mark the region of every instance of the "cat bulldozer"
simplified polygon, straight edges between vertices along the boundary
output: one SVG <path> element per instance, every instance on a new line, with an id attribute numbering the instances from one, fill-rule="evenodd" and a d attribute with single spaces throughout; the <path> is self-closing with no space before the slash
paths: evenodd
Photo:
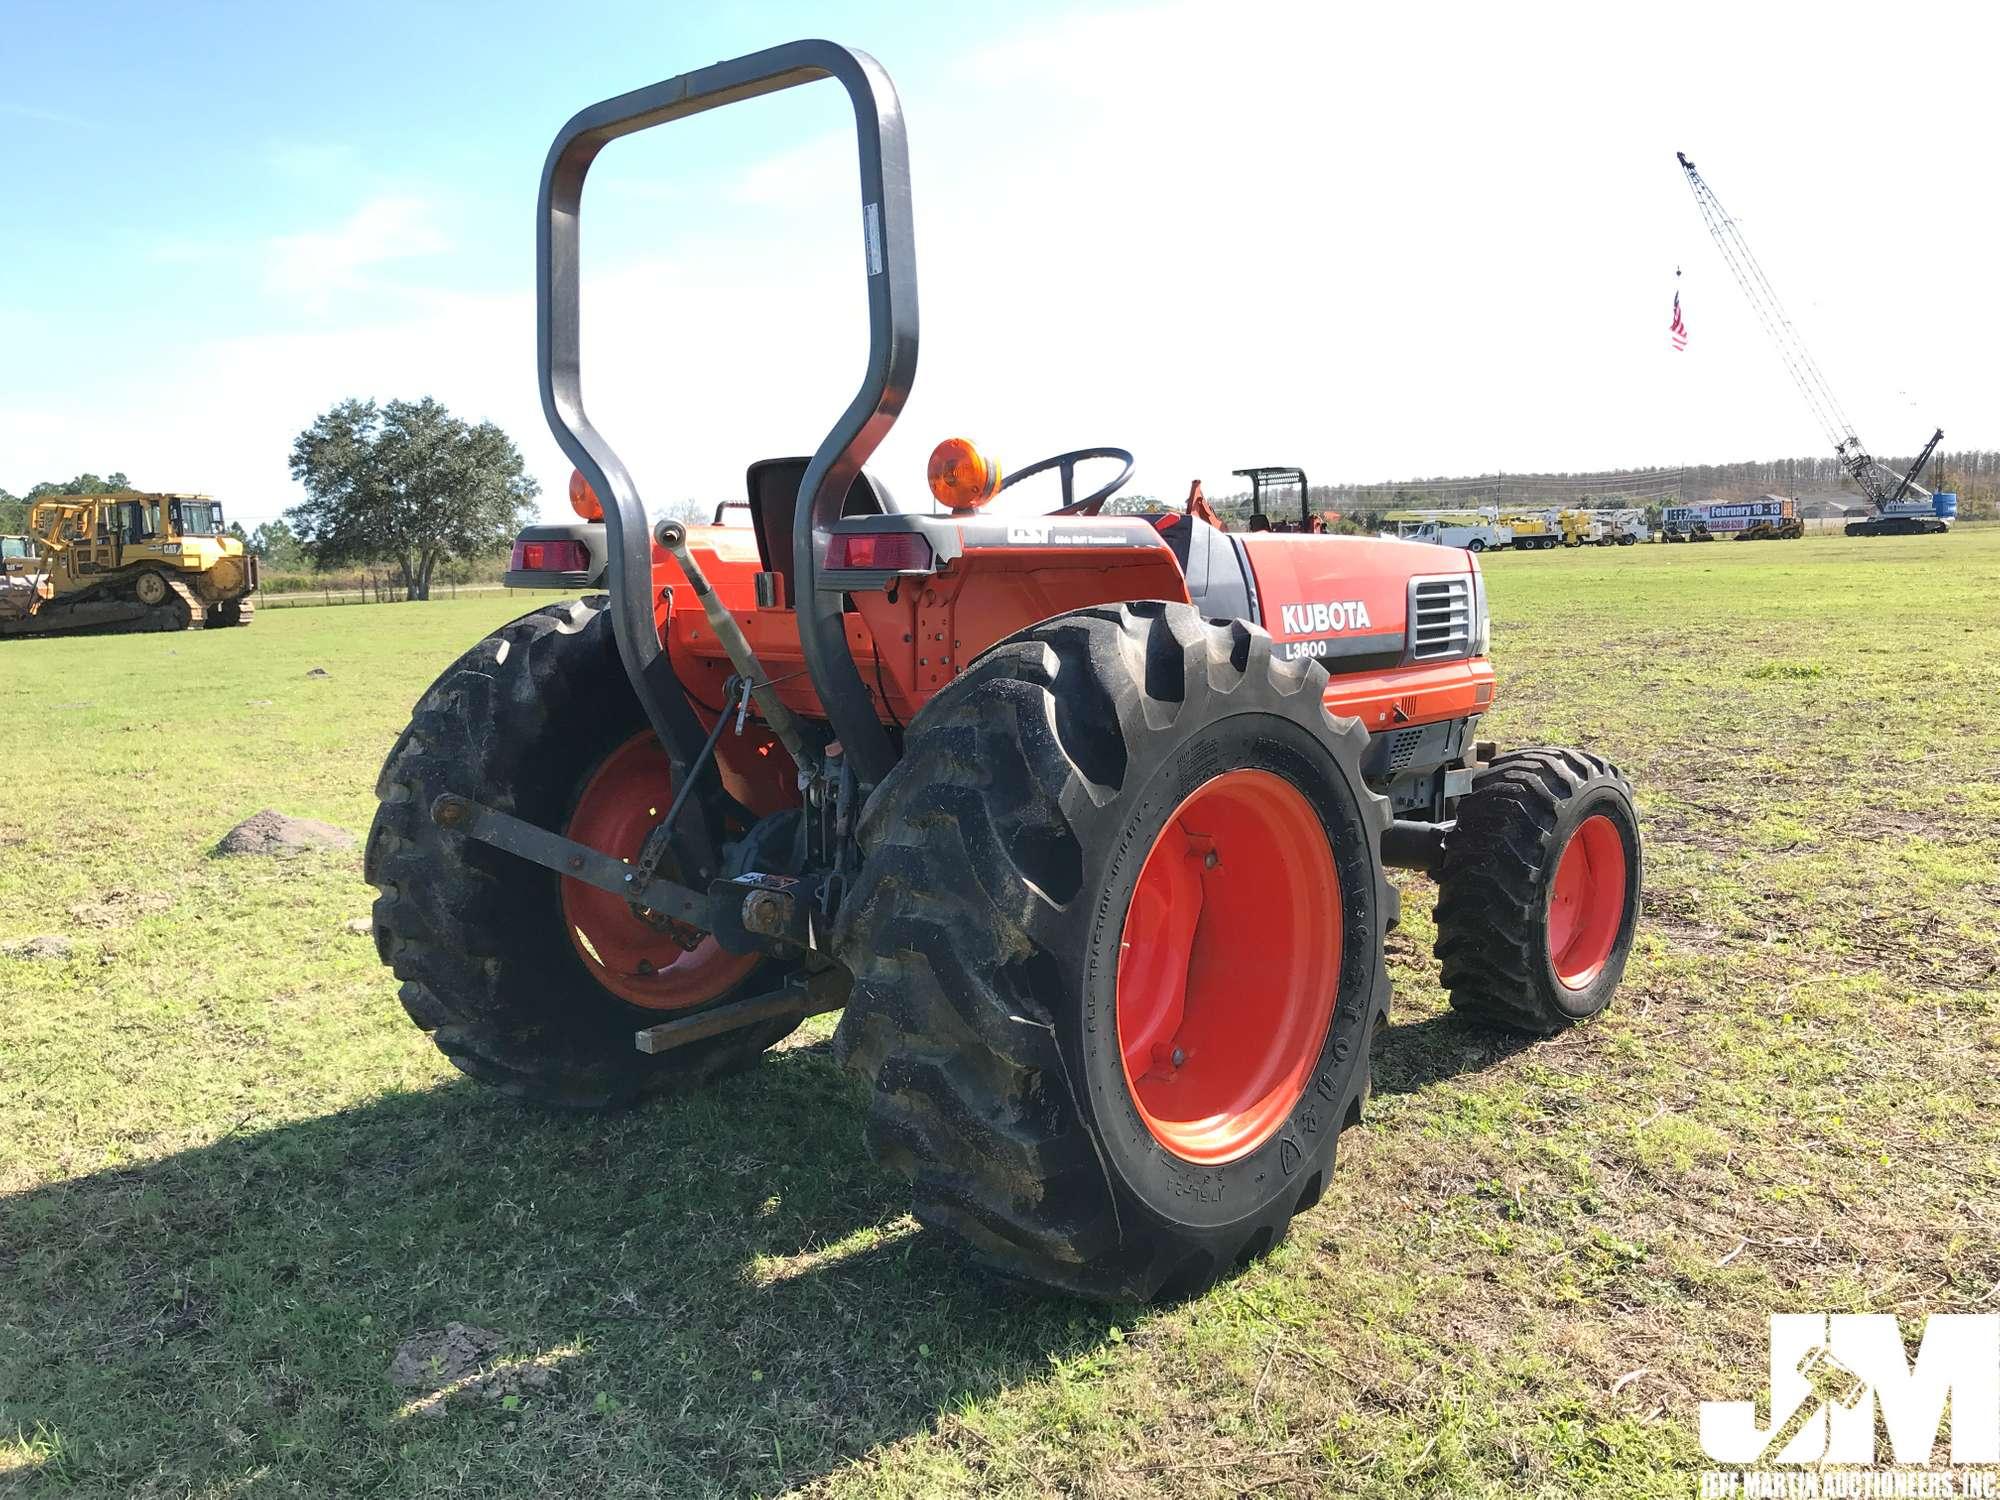
<path id="1" fill-rule="evenodd" d="M 1009 1277 L 1082 1297 L 1140 1301 L 1192 1294 L 1272 1247 L 1325 1189 L 1340 1134 L 1359 1120 L 1390 998 L 1383 944 L 1400 910 L 1389 866 L 1435 877 L 1440 981 L 1452 1004 L 1479 1021 L 1546 1034 L 1598 1014 L 1621 982 L 1640 906 L 1642 846 L 1630 785 L 1606 758 L 1574 747 L 1499 750 L 1475 732 L 1495 693 L 1481 560 L 1467 552 L 1375 538 L 1222 529 L 1204 501 L 1154 516 L 1105 513 L 1134 458 L 1125 448 L 1075 449 L 1008 475 L 963 437 L 939 442 L 906 501 L 868 463 L 906 404 L 919 347 L 906 129 L 890 79 L 869 56 L 815 40 L 722 63 L 592 105 L 560 130 L 543 169 L 538 222 L 539 377 L 545 415 L 575 469 L 571 504 L 602 531 L 607 591 L 532 611 L 473 646 L 424 693 L 383 768 L 365 858 L 375 943 L 409 1017 L 460 1070 L 525 1103 L 588 1110 L 679 1092 L 753 1064 L 811 1014 L 842 1010 L 833 1051 L 865 1084 L 868 1148 L 910 1187 L 917 1219 Z M 590 163 L 618 137 L 813 80 L 833 80 L 852 107 L 860 154 L 855 259 L 864 276 L 871 337 L 860 388 L 813 453 L 748 463 L 748 528 L 649 521 L 631 473 L 584 411 L 579 335 L 581 202 Z M 594 559 L 539 541 L 519 569 L 591 574 Z M 1106 458 L 1119 472 L 1093 488 L 1078 466 Z"/>
<path id="2" fill-rule="evenodd" d="M 117 633 L 247 625 L 251 621 L 259 564 L 240 539 L 226 533 L 220 504 L 201 494 L 123 494 L 52 498 L 32 505 L 24 557 L 7 560 L 10 586 L 0 593 L 0 636 Z"/>

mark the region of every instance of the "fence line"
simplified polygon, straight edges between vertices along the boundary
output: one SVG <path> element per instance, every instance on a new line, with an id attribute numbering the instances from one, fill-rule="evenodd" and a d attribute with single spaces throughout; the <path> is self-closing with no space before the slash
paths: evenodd
<path id="1" fill-rule="evenodd" d="M 256 598 L 258 608 L 318 607 L 358 604 L 407 602 L 405 592 L 400 585 L 377 585 L 364 588 L 335 590 L 328 588 L 279 592 L 259 592 Z M 535 591 L 510 589 L 502 585 L 457 585 L 446 583 L 433 585 L 432 600 L 495 593 L 522 593 Z"/>

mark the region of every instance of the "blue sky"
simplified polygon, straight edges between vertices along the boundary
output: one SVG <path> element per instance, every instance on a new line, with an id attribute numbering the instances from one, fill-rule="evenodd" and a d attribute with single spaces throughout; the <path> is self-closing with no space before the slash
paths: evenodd
<path id="1" fill-rule="evenodd" d="M 1815 451 L 1822 444 L 1703 234 L 1671 153 L 1694 154 L 1743 225 L 1868 440 L 1886 452 L 1912 447 L 1942 421 L 1953 445 L 2000 445 L 1985 180 L 1992 129 L 1975 88 L 1930 88 L 1941 58 L 1991 48 L 1993 21 L 1947 9 L 1888 20 L 1878 11 L 1371 9 L 1279 5 L 945 6 L 107 5 L 0 0 L 0 137 L 10 169 L 0 230 L 0 487 L 119 467 L 147 486 L 211 490 L 250 520 L 296 501 L 284 468 L 291 436 L 342 395 L 434 396 L 508 427 L 557 505 L 565 467 L 541 425 L 532 365 L 533 202 L 541 160 L 560 121 L 592 100 L 795 35 L 827 34 L 874 51 L 901 86 L 913 140 L 925 338 L 916 398 L 882 458 L 898 491 L 920 491 L 922 454 L 940 437 L 966 431 L 1018 465 L 1063 447 L 1119 443 L 1140 453 L 1139 487 L 1168 495 L 1250 463 L 1299 462 L 1326 478 L 1721 459 Z M 810 449 L 853 385 L 861 341 L 852 161 L 838 93 L 821 86 L 726 111 L 607 151 L 586 199 L 586 377 L 594 414 L 654 498 L 726 495 L 753 457 Z M 1859 46 L 1872 77 L 1907 80 L 1909 108 L 1865 110 L 1849 82 Z M 1664 327 L 1679 264 L 1692 346 L 1671 356 Z M 1870 204 L 1858 227 L 1838 205 Z"/>

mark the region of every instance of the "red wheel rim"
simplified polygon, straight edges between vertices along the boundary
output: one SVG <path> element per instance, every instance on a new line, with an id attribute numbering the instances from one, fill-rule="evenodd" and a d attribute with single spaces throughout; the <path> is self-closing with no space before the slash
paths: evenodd
<path id="1" fill-rule="evenodd" d="M 732 955 L 711 937 L 703 937 L 691 948 L 637 916 L 622 897 L 565 877 L 560 882 L 565 927 L 580 959 L 600 984 L 627 1002 L 647 1009 L 678 1010 L 713 1000 L 743 979 L 758 962 L 758 955 Z M 568 837 L 629 862 L 639 858 L 647 835 L 664 818 L 671 792 L 671 767 L 655 736 L 648 730 L 625 742 L 605 760 L 582 791 L 566 830 Z"/>
<path id="2" fill-rule="evenodd" d="M 1247 1156 L 1280 1128 L 1305 1090 L 1320 1055 L 1334 1008 L 1343 944 L 1340 890 L 1331 846 L 1315 808 L 1291 783 L 1269 772 L 1238 769 L 1213 778 L 1187 797 L 1166 821 L 1141 870 L 1122 928 L 1116 997 L 1117 1029 L 1125 1076 L 1135 1107 L 1158 1143 L 1180 1158 L 1206 1165 Z"/>
<path id="3" fill-rule="evenodd" d="M 1546 921 L 1549 953 L 1558 980 L 1572 991 L 1587 988 L 1598 976 L 1613 950 L 1623 920 L 1627 881 L 1627 854 L 1619 829 L 1607 814 L 1587 816 L 1574 830 L 1559 859 L 1550 894 Z"/>

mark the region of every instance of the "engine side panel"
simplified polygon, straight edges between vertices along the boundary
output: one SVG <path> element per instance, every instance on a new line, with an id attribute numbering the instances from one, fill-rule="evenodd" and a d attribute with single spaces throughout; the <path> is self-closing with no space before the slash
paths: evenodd
<path id="1" fill-rule="evenodd" d="M 1493 696 L 1491 663 L 1478 657 L 1436 662 L 1412 662 L 1408 656 L 1409 602 L 1413 578 L 1476 573 L 1476 564 L 1467 552 L 1388 539 L 1257 533 L 1237 537 L 1254 575 L 1258 619 L 1287 656 L 1319 659 L 1331 674 L 1325 701 L 1330 712 L 1358 718 L 1372 731 L 1483 713 Z"/>

